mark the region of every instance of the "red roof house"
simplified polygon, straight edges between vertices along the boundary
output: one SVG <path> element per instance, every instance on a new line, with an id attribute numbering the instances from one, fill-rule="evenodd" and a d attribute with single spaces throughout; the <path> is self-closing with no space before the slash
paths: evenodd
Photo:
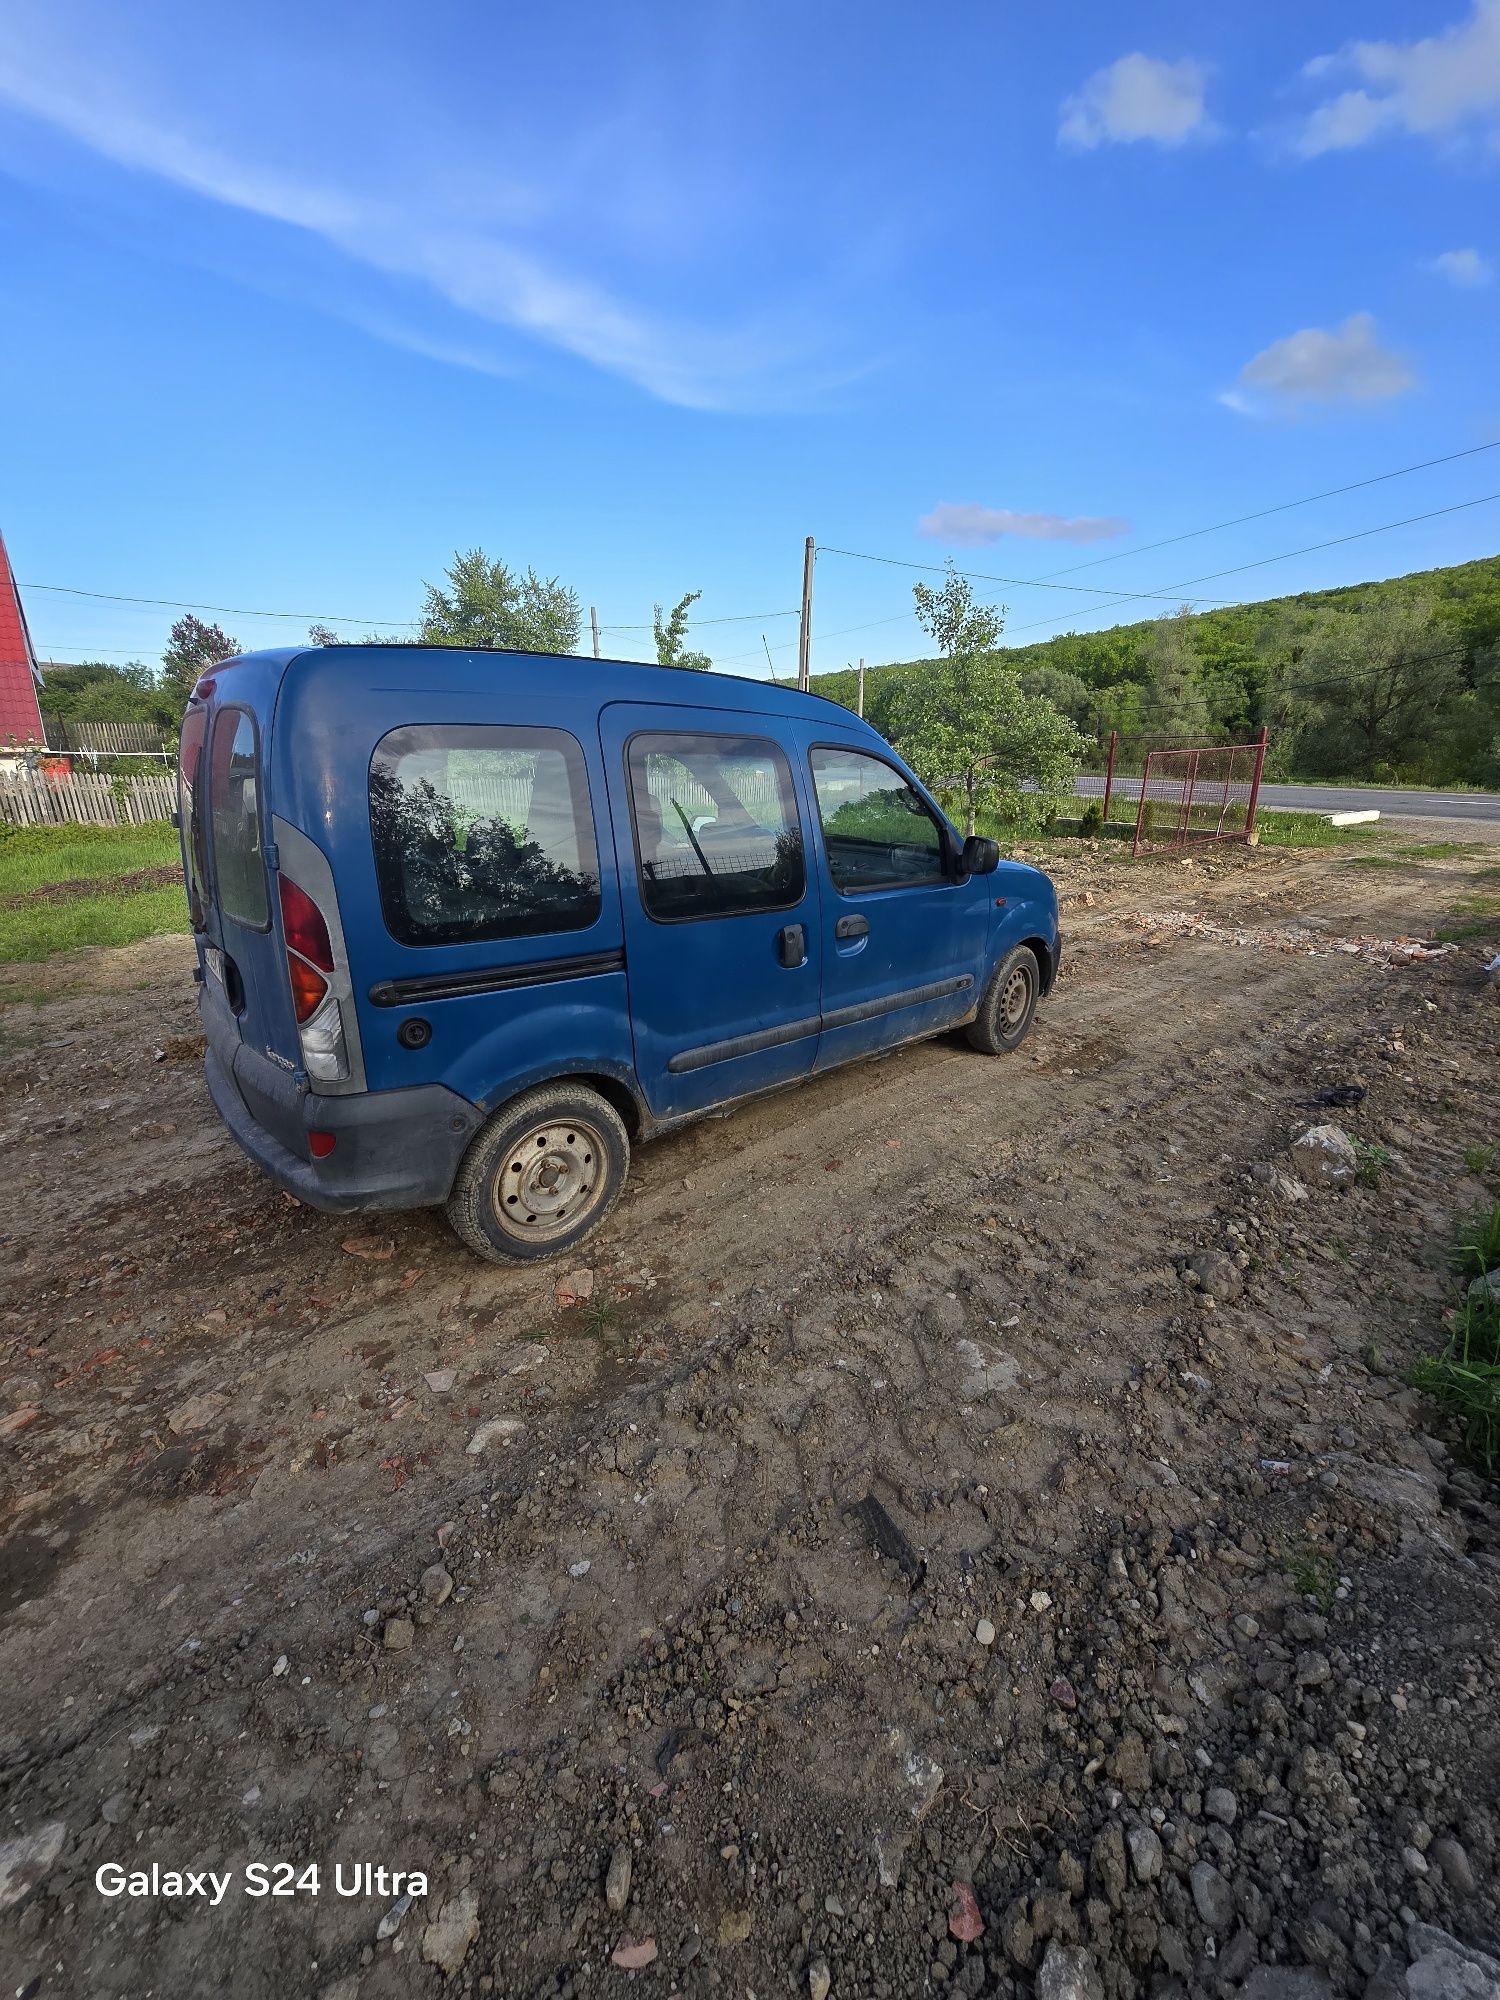
<path id="1" fill-rule="evenodd" d="M 45 742 L 38 701 L 39 678 L 27 625 L 3 540 L 0 535 L 0 752 Z"/>

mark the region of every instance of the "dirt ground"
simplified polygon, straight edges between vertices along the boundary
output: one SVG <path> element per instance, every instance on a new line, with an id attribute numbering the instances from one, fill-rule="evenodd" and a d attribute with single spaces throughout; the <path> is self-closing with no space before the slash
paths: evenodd
<path id="1" fill-rule="evenodd" d="M 301 1209 L 257 1176 L 222 1133 L 203 1088 L 185 939 L 18 970 L 0 1020 L 5 1181 L 0 1426 L 0 1992 L 34 1995 L 761 1995 L 1321 1996 L 1491 1992 L 1500 1967 L 1456 1954 L 1500 1944 L 1500 1509 L 1404 1379 L 1456 1297 L 1446 1257 L 1457 1221 L 1493 1198 L 1463 1155 L 1500 1137 L 1500 989 L 1482 971 L 1500 936 L 1410 959 L 1500 851 L 1372 866 L 1340 853 L 1250 852 L 1134 865 L 1079 848 L 1056 864 L 1066 935 L 1065 973 L 1020 1054 L 992 1061 L 944 1038 L 642 1148 L 623 1205 L 580 1258 L 514 1273 L 475 1263 L 432 1214 L 340 1221 Z M 1328 1120 L 1393 1157 L 1340 1186 L 1298 1178 L 1289 1140 Z M 102 1894 L 104 1866 L 230 1874 L 225 1896 Z M 246 1869 L 292 1862 L 294 1894 L 255 1897 Z M 1358 1106 L 1323 1111 L 1307 1101 L 1334 1085 L 1365 1086 Z"/>

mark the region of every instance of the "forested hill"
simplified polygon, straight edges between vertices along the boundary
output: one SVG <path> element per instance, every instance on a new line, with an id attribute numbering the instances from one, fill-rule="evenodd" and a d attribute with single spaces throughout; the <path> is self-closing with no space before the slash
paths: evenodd
<path id="1" fill-rule="evenodd" d="M 1407 576 L 1195 613 L 1191 611 L 1006 649 L 1028 692 L 1048 696 L 1092 737 L 1117 729 L 1128 734 L 1207 741 L 1245 740 L 1264 724 L 1271 732 L 1270 768 L 1278 774 L 1500 785 L 1500 556 Z M 919 660 L 869 669 L 866 684 L 866 715 L 880 729 L 899 678 L 932 664 Z M 814 677 L 813 690 L 854 707 L 857 675 L 849 670 Z"/>

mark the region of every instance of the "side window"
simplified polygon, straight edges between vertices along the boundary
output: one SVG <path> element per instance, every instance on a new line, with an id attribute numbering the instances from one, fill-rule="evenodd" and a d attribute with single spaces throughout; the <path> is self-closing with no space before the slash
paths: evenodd
<path id="1" fill-rule="evenodd" d="M 245 710 L 229 708 L 218 711 L 213 728 L 209 798 L 215 872 L 221 913 L 250 928 L 265 929 L 269 922 L 268 889 L 262 849 L 258 775 L 258 739 L 254 718 Z"/>
<path id="2" fill-rule="evenodd" d="M 377 875 L 387 928 L 403 944 L 430 945 L 486 941 L 586 929 L 601 915 L 600 879 L 586 768 L 579 743 L 565 732 L 537 727 L 404 727 L 387 734 L 374 753 L 370 774 L 370 812 Z"/>
<path id="3" fill-rule="evenodd" d="M 941 829 L 927 804 L 898 771 L 878 758 L 851 750 L 820 747 L 811 751 L 811 769 L 832 879 L 837 890 L 846 893 L 945 881 L 946 877 Z"/>
<path id="4" fill-rule="evenodd" d="M 630 739 L 628 763 L 642 902 L 649 916 L 664 921 L 726 916 L 791 907 L 803 898 L 805 878 L 801 830 L 789 762 L 774 742 L 758 737 L 644 733 Z"/>
<path id="5" fill-rule="evenodd" d="M 200 706 L 189 708 L 184 718 L 179 745 L 178 785 L 178 812 L 186 865 L 187 893 L 192 926 L 197 932 L 204 929 L 207 898 L 203 816 L 204 802 L 200 773 L 208 716 L 207 710 Z"/>

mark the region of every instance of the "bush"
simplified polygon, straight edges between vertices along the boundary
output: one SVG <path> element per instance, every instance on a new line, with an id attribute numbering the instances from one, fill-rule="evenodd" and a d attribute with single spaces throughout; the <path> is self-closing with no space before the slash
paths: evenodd
<path id="1" fill-rule="evenodd" d="M 1080 838 L 1098 838 L 1104 824 L 1104 815 L 1102 802 L 1098 800 L 1091 800 L 1084 809 L 1080 817 L 1079 828 Z"/>

